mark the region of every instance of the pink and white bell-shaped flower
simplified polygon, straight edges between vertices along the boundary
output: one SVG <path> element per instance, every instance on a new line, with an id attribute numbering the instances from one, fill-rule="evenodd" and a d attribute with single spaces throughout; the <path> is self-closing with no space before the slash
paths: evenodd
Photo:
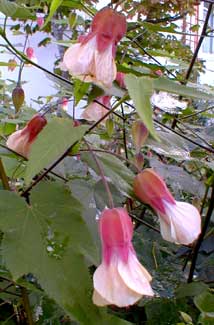
<path id="1" fill-rule="evenodd" d="M 162 236 L 165 240 L 179 244 L 188 245 L 195 241 L 201 232 L 201 217 L 196 207 L 188 203 L 176 201 L 173 197 L 162 178 L 152 169 L 149 168 L 144 170 L 135 177 L 134 182 L 134 193 L 141 201 L 151 206 L 158 214 L 160 222 L 160 228 Z"/>
<path id="2" fill-rule="evenodd" d="M 19 130 L 11 134 L 8 138 L 6 144 L 8 148 L 27 158 L 29 157 L 30 150 L 33 143 L 36 140 L 37 136 L 47 123 L 46 119 L 37 113 L 27 124 L 22 130 Z"/>
<path id="3" fill-rule="evenodd" d="M 99 227 L 102 245 L 102 263 L 96 270 L 93 277 L 94 288 L 93 301 L 96 305 L 101 306 L 109 305 L 113 304 L 119 307 L 123 307 L 131 305 L 135 303 L 144 295 L 149 296 L 153 296 L 153 292 L 149 282 L 153 279 L 144 267 L 140 263 L 137 258 L 132 244 L 133 228 L 132 222 L 127 212 L 124 208 L 114 208 L 112 209 L 105 209 L 102 213 L 99 222 Z"/>
<path id="4" fill-rule="evenodd" d="M 101 104 L 94 102 L 91 103 L 86 107 L 80 117 L 88 121 L 97 121 L 101 119 L 108 111 L 108 109 L 104 107 L 105 106 L 109 108 L 110 110 L 110 101 L 111 97 L 109 96 L 102 96 L 97 98 L 97 102 L 98 100 Z M 108 117 L 107 117 L 100 123 L 105 124 L 105 122 Z M 104 106 L 102 106 L 103 103 Z"/>
<path id="5" fill-rule="evenodd" d="M 35 63 L 36 63 L 38 62 L 36 57 L 35 54 L 34 49 L 32 47 L 28 47 L 26 50 L 26 54 L 28 59 Z M 30 63 L 29 66 L 31 65 Z"/>
<path id="6" fill-rule="evenodd" d="M 110 88 L 116 77 L 116 66 L 114 60 L 117 44 L 124 35 L 126 31 L 126 20 L 124 16 L 116 12 L 110 8 L 104 8 L 96 14 L 92 22 L 91 29 L 89 33 L 85 36 L 80 36 L 78 43 L 74 44 L 65 52 L 62 65 L 64 70 L 66 68 L 72 75 L 85 81 L 86 82 L 95 82 L 102 86 Z"/>

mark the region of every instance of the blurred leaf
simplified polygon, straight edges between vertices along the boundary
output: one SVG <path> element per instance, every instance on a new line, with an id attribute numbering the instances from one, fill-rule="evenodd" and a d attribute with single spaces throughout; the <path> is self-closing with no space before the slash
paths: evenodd
<path id="1" fill-rule="evenodd" d="M 208 291 L 204 291 L 199 295 L 194 298 L 194 302 L 198 309 L 202 312 L 207 314 L 211 316 L 211 313 L 213 318 L 214 318 L 214 294 L 209 293 Z"/>
<path id="2" fill-rule="evenodd" d="M 29 184 L 31 180 L 36 174 L 59 158 L 69 147 L 82 138 L 87 128 L 86 126 L 73 127 L 71 119 L 53 118 L 39 134 L 36 140 L 33 144 L 31 150 L 29 159 L 26 170 L 25 179 L 26 184 Z"/>
<path id="3" fill-rule="evenodd" d="M 195 88 L 184 85 L 182 85 L 178 82 L 169 79 L 163 78 L 158 78 L 153 81 L 153 83 L 154 89 L 164 91 L 181 95 L 187 97 L 204 99 L 209 100 L 214 97 L 214 92 L 211 90 L 207 90 L 205 93 L 205 90 L 200 88 L 202 86 L 195 84 Z"/>
<path id="4" fill-rule="evenodd" d="M 1 12 L 6 16 L 13 18 L 26 19 L 35 19 L 35 15 L 33 15 L 29 9 L 23 5 L 15 4 L 17 3 L 6 0 L 1 0 L 0 3 L 0 12 Z"/>
<path id="5" fill-rule="evenodd" d="M 158 137 L 154 128 L 152 118 L 152 109 L 150 101 L 150 98 L 153 92 L 153 83 L 152 79 L 144 77 L 137 77 L 133 75 L 130 74 L 125 77 L 125 82 L 128 89 L 129 93 L 130 96 L 133 101 L 137 111 L 141 119 L 153 137 L 157 141 Z"/>
<path id="6" fill-rule="evenodd" d="M 51 3 L 48 17 L 47 17 L 45 22 L 42 28 L 46 28 L 45 27 L 51 19 L 52 18 L 54 14 L 57 10 L 61 4 L 63 0 L 52 0 Z"/>
<path id="7" fill-rule="evenodd" d="M 201 282 L 194 282 L 190 283 L 180 284 L 178 288 L 175 290 L 175 294 L 177 298 L 189 297 L 193 297 L 196 296 L 201 293 L 205 291 L 209 288 L 205 283 Z"/>

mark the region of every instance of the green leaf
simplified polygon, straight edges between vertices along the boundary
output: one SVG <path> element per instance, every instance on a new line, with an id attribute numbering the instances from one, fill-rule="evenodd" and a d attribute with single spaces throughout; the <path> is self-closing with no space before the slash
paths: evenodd
<path id="1" fill-rule="evenodd" d="M 52 0 L 51 2 L 50 11 L 49 9 L 49 14 L 43 26 L 43 28 L 46 26 L 53 16 L 54 14 L 61 4 L 63 0 Z"/>
<path id="2" fill-rule="evenodd" d="M 100 325 L 120 325 L 131 324 L 106 313 L 105 309 L 98 309 L 92 302 L 92 283 L 84 257 L 93 254 L 93 246 L 90 235 L 84 222 L 81 216 L 81 206 L 79 202 L 71 196 L 69 192 L 63 187 L 55 183 L 41 183 L 32 193 L 30 206 L 25 203 L 24 199 L 19 197 L 16 193 L 5 191 L 0 192 L 1 197 L 0 204 L 0 227 L 4 232 L 1 252 L 6 265 L 15 279 L 29 273 L 33 274 L 37 279 L 39 283 L 49 296 L 55 300 L 72 318 L 78 321 L 78 324 L 89 325 L 99 324 Z M 54 250 L 49 250 L 51 245 Z"/>
<path id="3" fill-rule="evenodd" d="M 134 177 L 134 176 L 133 172 L 129 169 L 116 157 L 112 155 L 105 153 L 96 153 L 97 158 L 99 159 L 104 171 L 104 175 L 110 179 L 111 181 L 121 193 L 129 196 L 132 191 L 132 185 Z M 97 166 L 93 158 L 90 153 L 81 153 L 81 157 L 83 161 L 85 161 L 99 176 L 99 170 L 98 172 Z"/>
<path id="4" fill-rule="evenodd" d="M 188 283 L 182 284 L 176 289 L 175 293 L 177 298 L 190 297 L 196 296 L 197 295 L 205 291 L 207 291 L 208 287 L 205 283 L 201 282 L 191 282 L 193 283 Z"/>
<path id="5" fill-rule="evenodd" d="M 74 84 L 74 90 L 75 104 L 77 105 L 79 102 L 87 92 L 90 86 L 90 83 L 86 83 L 78 79 L 75 79 Z"/>
<path id="6" fill-rule="evenodd" d="M 212 317 L 214 317 L 214 295 L 207 291 L 206 291 L 204 292 L 203 292 L 199 295 L 194 298 L 194 302 L 198 309 L 202 312 L 208 314 L 212 314 Z"/>
<path id="7" fill-rule="evenodd" d="M 143 77 L 137 77 L 133 75 L 130 74 L 125 77 L 125 82 L 128 89 L 129 94 L 134 103 L 136 109 L 141 119 L 149 131 L 152 136 L 158 141 L 158 137 L 155 130 L 152 119 L 152 109 L 150 101 L 150 98 L 153 92 L 153 81 L 151 78 Z"/>
<path id="8" fill-rule="evenodd" d="M 36 140 L 33 144 L 31 150 L 29 160 L 27 164 L 25 179 L 26 184 L 29 184 L 32 178 L 44 168 L 51 164 L 61 156 L 70 146 L 74 144 L 82 138 L 87 128 L 86 126 L 73 127 L 70 119 L 57 118 L 53 118 L 46 126 L 41 132 Z"/>
<path id="9" fill-rule="evenodd" d="M 8 16 L 12 18 L 27 19 L 35 19 L 35 14 L 34 16 L 28 8 L 23 5 L 15 4 L 17 3 L 9 1 L 7 0 L 1 0 L 0 3 L 0 12 L 1 12 L 6 16 Z"/>
<path id="10" fill-rule="evenodd" d="M 173 93 L 187 97 L 205 99 L 205 100 L 209 100 L 214 97 L 214 92 L 210 90 L 209 91 L 201 90 L 200 90 L 199 86 L 195 85 L 195 88 L 184 85 L 181 85 L 179 82 L 164 78 L 158 78 L 153 81 L 154 90 L 155 89 L 160 91 L 164 91 L 168 92 Z"/>

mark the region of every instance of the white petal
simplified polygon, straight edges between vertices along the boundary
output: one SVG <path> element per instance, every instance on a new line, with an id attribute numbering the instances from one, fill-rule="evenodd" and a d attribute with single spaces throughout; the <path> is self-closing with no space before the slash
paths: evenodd
<path id="1" fill-rule="evenodd" d="M 116 67 L 113 56 L 112 55 L 112 45 L 105 50 L 105 51 L 100 53 L 96 49 L 95 56 L 95 70 L 93 74 L 94 74 L 97 80 L 101 82 L 108 87 L 112 87 L 112 83 L 116 78 L 116 74 L 117 72 Z"/>
<path id="2" fill-rule="evenodd" d="M 99 293 L 99 295 L 111 304 L 118 305 L 116 306 L 123 307 L 128 306 L 133 304 L 139 300 L 143 295 L 139 294 L 128 288 L 120 276 L 117 269 L 117 258 L 115 258 L 108 266 L 103 263 L 99 266 L 95 272 L 93 277 L 94 285 L 95 290 Z"/>
<path id="3" fill-rule="evenodd" d="M 140 263 L 135 255 L 131 252 L 129 254 L 128 263 L 125 263 L 121 260 L 119 260 L 118 265 L 118 271 L 121 277 L 128 287 L 139 294 L 144 295 L 153 296 L 154 294 L 151 287 L 149 282 L 153 279 L 152 278 L 148 272 Z"/>
<path id="4" fill-rule="evenodd" d="M 90 74 L 90 67 L 96 48 L 96 37 L 94 37 L 85 44 L 77 43 L 73 45 L 68 49 L 66 51 L 64 55 L 63 62 L 65 66 L 66 66 L 70 73 L 76 76 L 81 75 L 86 75 Z"/>
<path id="5" fill-rule="evenodd" d="M 98 306 L 102 306 L 100 307 L 104 306 L 109 305 L 112 303 L 108 301 L 104 298 L 95 290 L 94 290 L 92 299 L 94 304 Z"/>
<path id="6" fill-rule="evenodd" d="M 201 231 L 201 218 L 199 213 L 197 209 L 192 205 L 188 203 L 184 202 L 176 202 L 174 205 L 164 201 L 165 211 L 166 209 L 166 214 L 169 220 L 168 228 L 164 223 L 160 214 L 160 218 L 161 232 L 165 239 L 175 243 L 187 245 L 192 243 L 199 235 Z"/>

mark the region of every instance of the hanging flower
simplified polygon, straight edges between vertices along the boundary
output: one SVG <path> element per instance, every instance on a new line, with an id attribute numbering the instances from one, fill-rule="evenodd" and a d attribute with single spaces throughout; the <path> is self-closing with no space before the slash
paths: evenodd
<path id="1" fill-rule="evenodd" d="M 79 42 L 73 45 L 65 52 L 62 66 L 68 70 L 73 75 L 87 82 L 94 82 L 106 87 L 111 87 L 112 83 L 116 77 L 116 66 L 114 60 L 117 44 L 125 34 L 126 30 L 126 20 L 124 16 L 116 12 L 110 8 L 104 8 L 96 14 L 92 22 L 91 29 L 87 35 L 79 37 Z"/>
<path id="2" fill-rule="evenodd" d="M 28 59 L 35 63 L 37 63 L 37 59 L 35 55 L 34 50 L 32 47 L 28 47 L 26 50 L 26 55 Z M 28 64 L 29 66 L 32 64 Z"/>
<path id="3" fill-rule="evenodd" d="M 201 231 L 201 218 L 197 209 L 192 205 L 188 203 L 175 201 L 175 200 L 164 182 L 159 175 L 157 175 L 153 169 L 145 169 L 135 177 L 134 184 L 134 194 L 143 202 L 150 205 L 157 213 L 159 217 L 161 234 L 165 240 L 179 244 L 187 245 L 192 243 L 199 235 Z"/>
<path id="4" fill-rule="evenodd" d="M 17 63 L 15 59 L 9 59 L 8 64 L 8 71 L 9 71 L 13 72 L 17 66 Z"/>
<path id="5" fill-rule="evenodd" d="M 44 24 L 44 16 L 42 15 L 37 15 L 36 22 L 37 20 L 37 24 L 39 27 L 40 29 Z"/>
<path id="6" fill-rule="evenodd" d="M 97 121 L 103 117 L 108 111 L 105 107 L 101 105 L 102 104 L 110 109 L 110 101 L 111 97 L 107 96 L 102 96 L 97 98 L 97 101 L 99 101 L 101 104 L 95 102 L 90 103 L 85 109 L 81 115 L 81 119 L 82 118 L 88 121 Z M 104 124 L 108 117 L 107 117 L 100 123 Z"/>
<path id="7" fill-rule="evenodd" d="M 102 213 L 99 222 L 99 227 L 102 245 L 102 263 L 96 270 L 93 277 L 94 288 L 93 301 L 96 305 L 101 306 L 114 304 L 119 307 L 129 306 L 135 303 L 144 295 L 153 296 L 153 292 L 150 285 L 151 277 L 147 271 L 140 263 L 137 258 L 131 241 L 133 234 L 133 226 L 130 218 L 126 210 L 122 208 L 114 208 L 112 209 L 105 209 Z"/>
<path id="8" fill-rule="evenodd" d="M 132 123 L 132 128 L 131 130 L 133 142 L 137 153 L 139 153 L 143 145 L 148 137 L 149 133 L 149 132 L 144 123 L 140 120 L 137 120 Z"/>
<path id="9" fill-rule="evenodd" d="M 65 96 L 63 99 L 62 97 L 61 104 L 61 108 L 65 111 L 67 112 L 68 110 L 68 104 L 69 102 L 67 98 Z"/>
<path id="10" fill-rule="evenodd" d="M 29 157 L 30 150 L 33 143 L 36 140 L 37 136 L 41 131 L 47 123 L 46 119 L 40 115 L 38 114 L 32 118 L 22 130 L 19 130 L 11 134 L 8 139 L 6 143 L 9 149 L 13 150 L 14 151 L 27 158 Z"/>

